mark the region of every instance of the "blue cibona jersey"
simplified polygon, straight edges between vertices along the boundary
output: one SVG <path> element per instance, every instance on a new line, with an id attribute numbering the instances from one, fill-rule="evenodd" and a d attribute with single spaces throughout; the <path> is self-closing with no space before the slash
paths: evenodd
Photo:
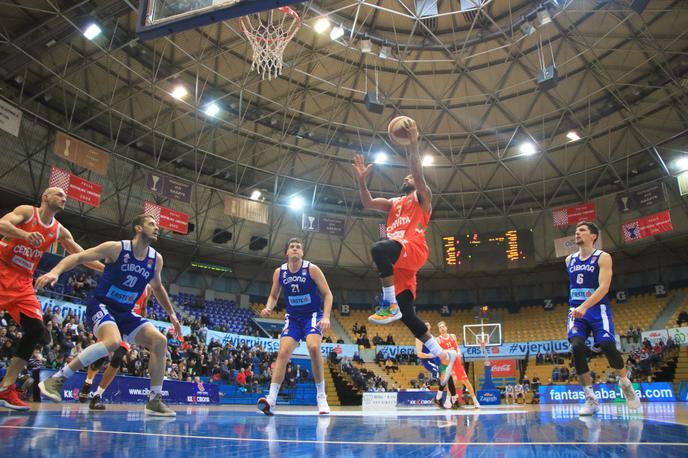
<path id="1" fill-rule="evenodd" d="M 310 275 L 309 267 L 311 263 L 303 259 L 301 266 L 296 272 L 289 272 L 288 263 L 284 263 L 280 268 L 279 279 L 287 306 L 286 308 L 288 315 L 307 314 L 322 311 L 322 300 L 317 285 Z"/>
<path id="2" fill-rule="evenodd" d="M 570 281 L 570 291 L 569 302 L 570 306 L 575 307 L 583 303 L 589 297 L 590 297 L 599 286 L 599 266 L 598 261 L 603 252 L 602 250 L 595 250 L 589 258 L 583 261 L 579 258 L 580 252 L 571 255 L 567 268 Z M 593 305 L 596 306 L 603 304 L 609 305 L 609 299 L 606 294 L 599 303 Z"/>
<path id="3" fill-rule="evenodd" d="M 114 263 L 106 264 L 103 274 L 95 290 L 94 298 L 116 311 L 132 311 L 136 301 L 143 293 L 148 283 L 154 278 L 157 254 L 153 248 L 149 247 L 146 257 L 143 261 L 137 260 L 134 256 L 132 249 L 132 241 L 123 239 L 121 252 Z"/>

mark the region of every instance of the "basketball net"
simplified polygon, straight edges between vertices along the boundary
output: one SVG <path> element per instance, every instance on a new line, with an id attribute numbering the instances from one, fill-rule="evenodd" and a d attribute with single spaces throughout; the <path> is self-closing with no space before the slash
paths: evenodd
<path id="1" fill-rule="evenodd" d="M 484 357 L 486 364 L 488 360 L 486 349 L 486 347 L 488 342 L 488 338 L 485 334 L 481 334 L 478 338 L 478 343 L 480 347 L 482 353 Z"/>
<path id="2" fill-rule="evenodd" d="M 301 20 L 295 10 L 285 6 L 261 13 L 257 13 L 240 17 L 241 31 L 247 36 L 253 51 L 253 56 L 251 70 L 260 73 L 262 79 L 271 79 L 280 75 L 283 67 L 283 55 L 287 45 L 293 38 L 301 26 Z"/>

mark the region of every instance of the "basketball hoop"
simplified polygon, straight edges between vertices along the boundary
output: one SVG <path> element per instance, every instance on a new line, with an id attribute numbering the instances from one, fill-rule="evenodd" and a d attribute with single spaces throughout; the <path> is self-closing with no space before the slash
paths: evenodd
<path id="1" fill-rule="evenodd" d="M 262 79 L 268 78 L 269 80 L 281 74 L 283 65 L 283 54 L 288 44 L 293 38 L 301 26 L 301 20 L 298 14 L 291 8 L 286 6 L 263 12 L 240 17 L 241 31 L 247 36 L 253 51 L 253 56 L 251 70 L 255 70 L 261 74 Z"/>

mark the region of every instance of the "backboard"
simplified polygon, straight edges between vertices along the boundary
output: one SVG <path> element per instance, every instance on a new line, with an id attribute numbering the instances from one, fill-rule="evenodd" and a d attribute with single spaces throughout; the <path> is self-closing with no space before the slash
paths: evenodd
<path id="1" fill-rule="evenodd" d="M 480 347 L 481 341 L 483 341 L 486 347 L 493 346 L 498 346 L 502 344 L 501 323 L 481 323 L 479 324 L 471 324 L 463 326 L 463 331 L 464 345 L 467 347 Z"/>
<path id="2" fill-rule="evenodd" d="M 141 0 L 137 25 L 137 35 L 143 40 L 149 40 L 195 28 L 202 27 L 215 23 L 257 12 L 273 9 L 280 7 L 303 2 L 305 0 Z"/>

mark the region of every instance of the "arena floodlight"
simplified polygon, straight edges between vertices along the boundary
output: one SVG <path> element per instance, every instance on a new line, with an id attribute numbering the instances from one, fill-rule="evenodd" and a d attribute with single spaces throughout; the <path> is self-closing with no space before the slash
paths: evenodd
<path id="1" fill-rule="evenodd" d="M 102 31 L 100 27 L 96 24 L 95 23 L 91 23 L 84 29 L 83 34 L 87 39 L 92 40 L 98 36 Z"/>
<path id="2" fill-rule="evenodd" d="M 533 155 L 537 153 L 537 149 L 535 145 L 531 142 L 528 141 L 523 143 L 519 146 L 519 151 L 524 155 L 528 156 Z"/>

